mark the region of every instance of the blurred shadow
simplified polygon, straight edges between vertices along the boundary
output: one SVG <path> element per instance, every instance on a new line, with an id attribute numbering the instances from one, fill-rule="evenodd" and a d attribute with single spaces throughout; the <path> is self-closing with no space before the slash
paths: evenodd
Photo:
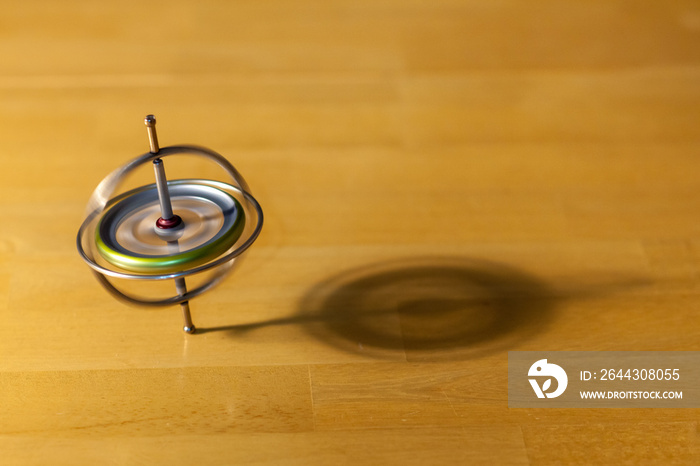
<path id="1" fill-rule="evenodd" d="M 296 316 L 246 324 L 200 329 L 198 333 L 226 331 L 234 338 L 248 331 L 278 325 L 301 325 L 304 330 L 325 343 L 346 351 L 383 359 L 436 360 L 468 359 L 499 351 L 517 348 L 520 343 L 545 330 L 553 319 L 556 306 L 563 300 L 606 294 L 620 288 L 641 285 L 639 280 L 629 279 L 597 285 L 588 279 L 581 283 L 574 279 L 554 288 L 532 274 L 501 263 L 452 257 L 424 257 L 381 262 L 345 271 L 314 285 L 300 300 Z M 601 277 L 607 282 L 611 277 Z"/>
<path id="2" fill-rule="evenodd" d="M 318 315 L 323 325 L 309 325 L 305 328 L 319 339 L 349 351 L 372 353 L 373 348 L 404 351 L 415 356 L 434 356 L 440 353 L 465 353 L 464 349 L 483 348 L 486 342 L 490 348 L 495 342 L 507 339 L 512 343 L 512 337 L 525 338 L 544 329 L 552 317 L 556 297 L 544 282 L 529 274 L 508 266 L 491 262 L 452 258 L 433 257 L 386 262 L 363 267 L 342 273 L 312 287 L 299 304 L 300 315 Z"/>
<path id="3" fill-rule="evenodd" d="M 375 354 L 370 349 L 379 348 L 391 352 L 443 350 L 471 346 L 517 332 L 525 335 L 541 331 L 549 319 L 556 300 L 544 283 L 529 274 L 504 265 L 483 261 L 438 257 L 427 257 L 378 263 L 346 271 L 313 286 L 300 301 L 297 314 L 292 317 L 239 325 L 198 329 L 198 333 L 229 331 L 233 337 L 244 332 L 275 325 L 302 324 L 305 331 L 325 342 L 349 351 L 384 357 L 390 354 Z"/>

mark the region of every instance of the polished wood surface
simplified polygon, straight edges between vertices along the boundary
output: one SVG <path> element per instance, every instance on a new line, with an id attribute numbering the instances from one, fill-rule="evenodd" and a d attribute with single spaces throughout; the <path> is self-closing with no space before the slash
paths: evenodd
<path id="1" fill-rule="evenodd" d="M 0 463 L 4 465 L 151 464 L 696 464 L 700 463 L 700 412 L 696 409 L 508 409 L 507 404 L 507 351 L 521 350 L 700 350 L 700 5 L 694 1 L 481 1 L 144 1 L 2 2 L 0 17 L 0 355 Z M 161 146 L 194 142 L 225 154 L 244 175 L 267 214 L 263 233 L 240 268 L 218 288 L 191 303 L 199 334 L 183 335 L 178 308 L 144 309 L 116 301 L 99 286 L 75 250 L 75 236 L 91 191 L 109 171 L 149 149 L 142 117 L 155 113 Z M 170 176 L 215 176 L 208 165 L 186 160 Z"/>

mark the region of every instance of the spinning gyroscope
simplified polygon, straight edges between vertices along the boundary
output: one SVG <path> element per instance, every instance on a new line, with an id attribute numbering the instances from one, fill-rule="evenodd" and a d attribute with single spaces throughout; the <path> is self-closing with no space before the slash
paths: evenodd
<path id="1" fill-rule="evenodd" d="M 189 300 L 210 289 L 223 280 L 259 235 L 263 221 L 262 210 L 242 176 L 223 156 L 206 148 L 185 145 L 159 148 L 155 127 L 156 121 L 152 114 L 145 118 L 150 144 L 150 152 L 133 159 L 104 178 L 93 193 L 88 204 L 87 215 L 77 234 L 77 247 L 80 254 L 102 284 L 110 293 L 131 303 L 153 306 L 180 305 L 183 313 L 185 333 L 195 333 L 189 307 Z M 164 159 L 174 154 L 204 158 L 217 164 L 229 178 L 229 182 L 201 179 L 166 180 Z M 152 298 L 136 295 L 115 283 L 120 280 L 160 281 L 174 280 L 176 294 L 167 298 Z M 116 194 L 127 177 L 137 168 L 148 163 L 153 164 L 156 183 Z M 199 283 L 189 291 L 184 278 L 195 275 Z"/>

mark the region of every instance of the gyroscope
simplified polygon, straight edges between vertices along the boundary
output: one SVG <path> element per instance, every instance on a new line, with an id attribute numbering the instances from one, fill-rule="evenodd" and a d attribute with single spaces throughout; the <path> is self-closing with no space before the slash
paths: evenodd
<path id="1" fill-rule="evenodd" d="M 195 333 L 189 305 L 190 300 L 218 284 L 232 270 L 259 235 L 263 222 L 263 212 L 243 177 L 225 157 L 207 148 L 187 145 L 159 147 L 155 128 L 156 118 L 149 114 L 145 120 L 151 150 L 119 167 L 101 181 L 90 198 L 85 219 L 78 231 L 77 248 L 82 258 L 92 269 L 100 283 L 113 295 L 132 303 L 148 306 L 167 306 L 179 304 L 182 310 L 185 333 Z M 203 158 L 216 163 L 227 181 L 191 178 L 167 180 L 165 168 L 165 158 L 179 156 Z M 168 297 L 145 297 L 125 288 L 125 282 L 134 280 L 147 282 L 169 280 L 174 282 L 175 294 Z M 155 183 L 119 192 L 126 179 L 138 168 L 152 163 Z M 186 277 L 197 275 L 198 285 L 188 290 Z"/>

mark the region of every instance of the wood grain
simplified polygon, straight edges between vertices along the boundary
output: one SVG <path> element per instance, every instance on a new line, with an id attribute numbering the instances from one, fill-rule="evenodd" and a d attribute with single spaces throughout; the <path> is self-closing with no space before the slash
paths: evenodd
<path id="1" fill-rule="evenodd" d="M 507 408 L 507 352 L 517 350 L 700 350 L 700 183 L 700 7 L 692 0 L 657 2 L 594 1 L 490 2 L 476 0 L 400 1 L 111 1 L 0 2 L 0 422 L 1 464 L 697 464 L 700 460 L 699 409 L 533 410 Z M 194 142 L 226 155 L 245 176 L 266 214 L 263 233 L 240 268 L 217 289 L 191 303 L 198 335 L 182 335 L 178 309 L 145 309 L 118 302 L 101 289 L 75 251 L 75 236 L 91 192 L 106 173 L 149 149 L 142 117 L 156 113 L 161 146 Z M 169 177 L 217 177 L 216 169 L 195 159 L 168 164 Z M 171 284 L 129 284 L 140 292 L 169 293 Z M 136 174 L 131 185 L 153 182 L 149 171 Z"/>

